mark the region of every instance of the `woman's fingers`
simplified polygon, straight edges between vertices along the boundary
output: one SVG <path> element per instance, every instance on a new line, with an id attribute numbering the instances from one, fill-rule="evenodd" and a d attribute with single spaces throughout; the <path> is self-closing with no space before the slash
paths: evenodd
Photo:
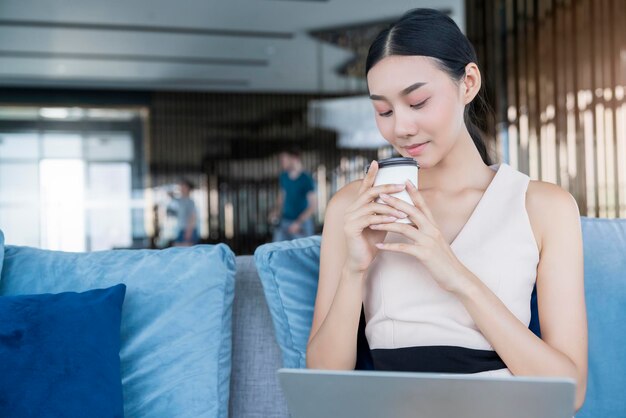
<path id="1" fill-rule="evenodd" d="M 393 223 L 399 218 L 387 215 L 365 215 L 358 219 L 359 226 L 362 230 L 366 228 L 370 228 L 374 225 Z"/>
<path id="2" fill-rule="evenodd" d="M 360 195 L 366 190 L 372 187 L 374 183 L 377 171 L 378 171 L 378 164 L 376 160 L 373 160 L 370 165 L 367 173 L 365 177 L 361 183 L 358 194 Z"/>
<path id="3" fill-rule="evenodd" d="M 389 232 L 393 232 L 404 235 L 408 238 L 413 240 L 414 242 L 418 242 L 420 238 L 420 234 L 423 235 L 421 231 L 413 226 L 401 223 L 397 223 L 382 223 L 371 226 L 372 229 L 379 230 L 384 230 Z"/>
<path id="4" fill-rule="evenodd" d="M 351 218 L 355 219 L 369 214 L 381 214 L 391 216 L 398 218 L 405 218 L 409 215 L 389 205 L 381 204 L 383 203 L 370 202 L 358 208 L 351 213 Z"/>
<path id="5" fill-rule="evenodd" d="M 431 223 L 436 226 L 437 225 L 433 215 L 423 197 L 416 187 L 409 181 L 405 183 L 407 186 L 407 191 L 412 200 L 417 208 L 421 210 Z"/>
<path id="6" fill-rule="evenodd" d="M 367 228 L 371 227 L 373 225 L 394 222 L 400 218 L 392 215 L 386 214 L 374 214 L 366 213 L 362 215 L 357 217 L 356 216 L 346 222 L 345 229 L 355 232 L 361 232 Z"/>
<path id="7" fill-rule="evenodd" d="M 353 208 L 357 208 L 362 206 L 374 200 L 382 193 L 392 194 L 397 193 L 405 189 L 406 186 L 403 184 L 385 184 L 372 187 L 366 190 L 360 195 L 356 199 L 352 206 Z"/>
<path id="8" fill-rule="evenodd" d="M 432 232 L 431 223 L 429 219 L 425 215 L 422 211 L 415 206 L 395 197 L 383 194 L 382 193 L 381 199 L 388 204 L 393 207 L 406 213 L 416 226 L 424 232 L 428 233 Z"/>
<path id="9" fill-rule="evenodd" d="M 362 232 L 365 229 L 373 225 L 394 222 L 399 219 L 406 218 L 407 214 L 392 207 L 381 203 L 371 202 L 347 214 L 346 221 L 346 225 L 349 230 L 355 231 L 357 230 Z"/>

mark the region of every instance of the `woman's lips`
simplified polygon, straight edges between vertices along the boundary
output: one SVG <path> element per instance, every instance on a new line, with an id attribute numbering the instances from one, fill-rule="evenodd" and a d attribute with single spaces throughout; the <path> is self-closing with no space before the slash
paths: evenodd
<path id="1" fill-rule="evenodd" d="M 414 146 L 410 147 L 404 147 L 411 156 L 417 156 L 423 153 L 424 149 L 426 148 L 430 141 Z"/>

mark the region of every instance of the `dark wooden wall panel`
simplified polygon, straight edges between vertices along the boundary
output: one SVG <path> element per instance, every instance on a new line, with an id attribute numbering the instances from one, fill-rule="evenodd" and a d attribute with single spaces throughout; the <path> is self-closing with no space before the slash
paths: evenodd
<path id="1" fill-rule="evenodd" d="M 476 48 L 490 100 L 496 112 L 497 123 L 496 146 L 498 158 L 528 174 L 534 179 L 557 183 L 574 194 L 583 215 L 595 217 L 626 217 L 626 104 L 623 96 L 626 85 L 626 2 L 619 0 L 466 0 L 467 34 Z"/>

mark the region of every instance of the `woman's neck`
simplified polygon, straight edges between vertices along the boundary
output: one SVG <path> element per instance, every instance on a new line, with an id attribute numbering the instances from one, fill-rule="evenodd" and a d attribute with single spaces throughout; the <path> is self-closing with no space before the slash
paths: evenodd
<path id="1" fill-rule="evenodd" d="M 483 160 L 470 135 L 465 128 L 462 133 L 449 153 L 433 167 L 419 169 L 419 174 L 418 185 L 419 189 L 427 191 L 458 192 L 468 188 L 485 189 L 489 184 L 493 178 L 493 174 Z"/>

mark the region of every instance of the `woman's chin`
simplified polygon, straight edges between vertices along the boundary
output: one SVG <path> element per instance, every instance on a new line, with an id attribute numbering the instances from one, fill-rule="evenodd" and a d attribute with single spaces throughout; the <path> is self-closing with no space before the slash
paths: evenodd
<path id="1" fill-rule="evenodd" d="M 435 163 L 433 164 L 432 160 L 428 158 L 424 158 L 423 156 L 419 156 L 421 157 L 413 158 L 418 162 L 419 168 L 420 169 L 427 169 L 432 167 L 437 164 Z"/>

